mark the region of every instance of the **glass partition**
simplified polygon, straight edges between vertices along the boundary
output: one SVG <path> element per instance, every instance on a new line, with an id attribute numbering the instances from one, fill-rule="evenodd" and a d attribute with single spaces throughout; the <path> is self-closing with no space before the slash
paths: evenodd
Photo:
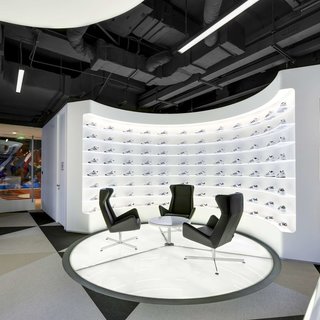
<path id="1" fill-rule="evenodd" d="M 0 137 L 0 211 L 2 212 L 23 210 L 40 209 L 41 207 L 41 140 L 12 138 Z"/>

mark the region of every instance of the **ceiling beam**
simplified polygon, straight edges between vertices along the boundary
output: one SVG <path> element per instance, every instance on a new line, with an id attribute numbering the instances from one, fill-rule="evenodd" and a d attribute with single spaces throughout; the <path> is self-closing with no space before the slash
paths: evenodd
<path id="1" fill-rule="evenodd" d="M 267 70 L 282 64 L 286 62 L 286 58 L 281 55 L 273 55 L 265 59 L 254 64 L 249 65 L 237 71 L 220 78 L 214 82 L 215 86 L 209 87 L 202 86 L 184 94 L 180 95 L 176 98 L 172 100 L 168 101 L 166 107 L 176 105 L 191 99 L 210 92 L 217 90 L 219 88 L 225 87 L 230 84 L 259 73 L 264 72 Z M 163 108 L 159 107 L 158 110 Z"/>
<path id="2" fill-rule="evenodd" d="M 294 9 L 295 8 L 299 6 L 301 4 L 296 0 L 285 0 L 285 1 L 290 7 Z"/>
<path id="3" fill-rule="evenodd" d="M 145 0 L 144 3 L 148 6 L 153 9 L 151 15 L 155 18 L 160 21 L 164 24 L 169 26 L 186 35 L 185 24 L 185 17 L 184 13 L 172 4 L 166 1 L 152 0 Z M 188 26 L 187 34 L 192 35 L 199 31 L 200 25 L 196 22 L 188 15 L 188 19 L 187 28 Z"/>
<path id="4" fill-rule="evenodd" d="M 263 58 L 277 51 L 273 46 L 276 44 L 283 49 L 295 43 L 319 33 L 320 33 L 320 11 L 317 11 L 308 16 L 304 15 L 301 19 L 290 25 L 290 24 L 284 28 L 246 47 L 245 53 L 239 56 L 234 56 L 226 59 L 218 63 L 207 69 L 206 73 L 201 75 L 201 79 L 205 81 L 211 81 L 227 74 Z M 186 81 L 173 86 L 161 88 L 155 92 L 151 90 L 140 96 L 139 101 L 139 106 L 145 108 L 154 107 L 157 103 L 157 99 L 169 101 L 173 99 L 175 101 L 174 97 L 190 89 L 190 87 L 196 87 L 201 85 L 201 84 L 195 76 Z M 207 91 L 208 87 L 202 86 L 203 90 Z"/>

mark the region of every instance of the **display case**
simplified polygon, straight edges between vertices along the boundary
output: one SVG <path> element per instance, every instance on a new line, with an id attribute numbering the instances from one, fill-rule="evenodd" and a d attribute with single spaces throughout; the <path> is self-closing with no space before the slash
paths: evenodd
<path id="1" fill-rule="evenodd" d="M 158 205 L 168 206 L 171 198 L 169 188 L 170 184 L 191 184 L 195 186 L 194 203 L 196 208 L 195 221 L 203 219 L 203 215 L 220 214 L 213 197 L 218 194 L 227 194 L 239 191 L 244 194 L 245 203 L 244 212 L 251 219 L 260 219 L 272 225 L 282 232 L 294 232 L 296 228 L 295 131 L 295 94 L 293 89 L 281 89 L 273 99 L 262 105 L 257 105 L 250 111 L 223 119 L 183 124 L 170 124 L 138 123 L 105 117 L 91 113 L 84 113 L 82 119 L 82 213 L 89 215 L 100 214 L 98 199 L 100 189 L 106 187 L 114 187 L 112 202 L 115 212 L 121 213 L 135 206 L 142 215 L 158 214 Z"/>
<path id="2" fill-rule="evenodd" d="M 168 207 L 171 197 L 169 184 L 186 183 L 195 185 L 194 196 L 195 211 L 191 222 L 204 224 L 212 214 L 219 216 L 214 197 L 221 193 L 243 192 L 245 200 L 244 212 L 237 230 L 260 240 L 274 249 L 281 258 L 320 262 L 320 252 L 318 248 L 320 219 L 320 138 L 319 88 L 320 66 L 282 70 L 267 87 L 248 98 L 224 107 L 204 111 L 173 114 L 135 112 L 103 105 L 89 100 L 69 103 L 54 116 L 43 128 L 42 197 L 42 208 L 69 232 L 92 233 L 106 228 L 98 203 L 99 189 L 105 187 L 113 187 L 115 191 L 110 201 L 117 215 L 130 208 L 137 207 L 142 222 L 159 215 L 158 204 Z"/>

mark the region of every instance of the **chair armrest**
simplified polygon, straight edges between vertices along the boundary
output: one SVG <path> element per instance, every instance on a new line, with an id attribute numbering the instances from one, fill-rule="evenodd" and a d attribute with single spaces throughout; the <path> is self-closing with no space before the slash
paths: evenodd
<path id="1" fill-rule="evenodd" d="M 209 247 L 212 247 L 209 237 L 202 232 L 198 230 L 198 229 L 187 223 L 183 223 L 183 236 L 188 239 L 195 242 L 202 244 Z"/>
<path id="2" fill-rule="evenodd" d="M 217 223 L 219 219 L 214 215 L 210 216 L 210 217 L 206 225 L 212 228 L 214 228 Z"/>
<path id="3" fill-rule="evenodd" d="M 129 215 L 122 217 L 121 215 L 116 221 L 116 222 L 113 227 L 113 231 L 116 232 L 127 231 L 139 229 L 141 223 L 139 218 L 135 218 L 137 217 L 134 215 Z"/>
<path id="4" fill-rule="evenodd" d="M 183 236 L 189 239 L 188 235 L 194 233 L 192 232 L 201 233 L 197 228 L 193 226 L 189 223 L 185 223 L 187 222 L 183 223 L 183 228 L 182 230 Z"/>
<path id="5" fill-rule="evenodd" d="M 133 208 L 128 211 L 122 214 L 117 218 L 121 219 L 124 218 L 128 216 L 134 216 L 138 219 L 140 218 L 138 212 L 136 208 Z"/>
<path id="6" fill-rule="evenodd" d="M 160 215 L 163 216 L 168 213 L 169 213 L 169 210 L 168 210 L 162 206 L 160 204 L 159 207 Z"/>

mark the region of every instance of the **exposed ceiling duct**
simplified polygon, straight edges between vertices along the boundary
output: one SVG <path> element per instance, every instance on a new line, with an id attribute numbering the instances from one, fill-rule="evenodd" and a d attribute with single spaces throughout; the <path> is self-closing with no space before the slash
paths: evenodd
<path id="1" fill-rule="evenodd" d="M 5 23 L 0 23 L 0 122 L 15 119 L 16 123 L 38 125 L 43 124 L 68 101 L 91 99 L 101 103 L 129 110 L 149 112 L 187 112 L 220 106 L 246 94 L 255 92 L 268 84 L 280 69 L 320 63 L 320 0 L 292 0 L 262 1 L 229 23 L 217 33 L 199 43 L 184 54 L 176 54 L 177 48 L 195 35 L 216 22 L 245 0 L 145 0 L 140 5 L 120 16 L 82 28 L 62 29 L 33 28 Z M 25 69 L 25 77 L 21 94 L 17 95 L 15 89 L 18 68 L 21 63 Z"/>
<path id="2" fill-rule="evenodd" d="M 192 75 L 204 73 L 206 68 L 232 55 L 238 55 L 243 53 L 244 36 L 239 25 L 230 24 L 229 26 L 221 31 L 223 35 L 219 44 L 209 49 L 205 46 L 199 46 L 193 50 L 192 55 L 177 55 L 172 57 L 169 51 L 165 51 L 157 54 L 146 60 L 143 56 L 126 51 L 115 46 L 99 40 L 96 52 L 97 52 L 95 59 L 92 63 L 92 70 L 103 70 L 141 81 L 149 85 L 159 85 L 164 86 L 179 83 L 189 79 Z"/>
<path id="3" fill-rule="evenodd" d="M 70 43 L 70 44 L 74 50 L 85 58 L 90 60 L 90 61 L 94 59 L 95 54 L 94 53 L 94 49 L 88 44 L 84 41 L 83 37 L 86 32 L 88 28 L 88 26 L 76 28 L 68 29 L 67 32 L 67 37 Z"/>
<path id="4" fill-rule="evenodd" d="M 214 23 L 218 18 L 219 16 L 222 3 L 222 0 L 205 0 L 204 7 L 203 17 L 205 25 L 210 25 Z M 211 47 L 216 44 L 216 43 L 218 39 L 218 33 L 216 32 L 208 36 L 204 41 L 204 42 L 207 46 Z"/>
<path id="5" fill-rule="evenodd" d="M 146 69 L 148 72 L 152 72 L 156 70 L 159 67 L 167 63 L 172 59 L 172 55 L 170 51 L 166 50 L 166 51 L 159 52 L 147 59 L 146 64 Z"/>

